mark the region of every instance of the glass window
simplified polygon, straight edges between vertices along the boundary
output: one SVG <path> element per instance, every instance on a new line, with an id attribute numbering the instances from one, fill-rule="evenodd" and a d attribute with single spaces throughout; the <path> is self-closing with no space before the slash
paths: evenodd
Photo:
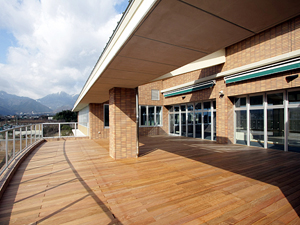
<path id="1" fill-rule="evenodd" d="M 268 142 L 267 147 L 270 148 L 275 149 L 284 150 L 284 110 L 285 109 L 282 108 L 278 109 L 268 109 L 267 112 L 267 126 Z"/>
<path id="2" fill-rule="evenodd" d="M 201 103 L 196 103 L 195 106 L 195 110 L 201 110 Z"/>
<path id="3" fill-rule="evenodd" d="M 193 104 L 188 104 L 188 108 L 187 106 L 188 110 L 189 111 L 193 111 Z"/>
<path id="4" fill-rule="evenodd" d="M 195 137 L 198 138 L 202 138 L 202 121 L 201 121 L 202 119 L 201 112 L 196 112 L 195 115 Z"/>
<path id="5" fill-rule="evenodd" d="M 212 140 L 211 139 L 211 112 L 203 112 L 203 116 L 204 130 L 204 139 Z"/>
<path id="6" fill-rule="evenodd" d="M 240 144 L 247 145 L 247 111 L 245 110 L 241 111 L 236 111 L 236 131 L 235 136 L 236 140 L 236 144 Z"/>
<path id="7" fill-rule="evenodd" d="M 161 125 L 161 111 L 162 107 L 161 106 L 157 106 L 156 109 L 156 125 Z"/>
<path id="8" fill-rule="evenodd" d="M 267 95 L 267 99 L 268 105 L 283 105 L 283 93 L 277 93 L 275 94 L 269 94 Z"/>
<path id="9" fill-rule="evenodd" d="M 264 114 L 263 109 L 258 109 L 260 110 L 250 110 L 250 144 L 251 146 L 264 147 Z"/>
<path id="10" fill-rule="evenodd" d="M 204 105 L 204 110 L 209 110 L 211 106 L 210 107 L 210 102 L 204 102 L 203 107 Z"/>
<path id="11" fill-rule="evenodd" d="M 104 125 L 105 127 L 109 127 L 109 105 L 105 104 L 104 107 Z"/>
<path id="12" fill-rule="evenodd" d="M 263 96 L 261 95 L 257 96 L 251 96 L 250 99 L 250 105 L 253 106 L 262 106 L 263 104 Z"/>
<path id="13" fill-rule="evenodd" d="M 154 126 L 155 125 L 154 116 L 154 106 L 148 106 L 148 125 L 150 126 Z"/>
<path id="14" fill-rule="evenodd" d="M 213 109 L 216 109 L 216 101 L 213 101 Z"/>
<path id="15" fill-rule="evenodd" d="M 173 112 L 173 106 L 167 106 L 167 107 L 169 111 L 169 112 Z"/>
<path id="16" fill-rule="evenodd" d="M 141 124 L 142 126 L 147 125 L 147 117 L 146 106 L 141 106 Z"/>
<path id="17" fill-rule="evenodd" d="M 174 112 L 179 112 L 179 106 L 174 106 Z"/>
<path id="18" fill-rule="evenodd" d="M 296 91 L 292 92 L 289 92 L 288 95 L 289 104 L 300 104 L 300 91 Z"/>
<path id="19" fill-rule="evenodd" d="M 288 143 L 288 151 L 300 152 L 300 112 L 300 108 L 290 108 L 288 114 L 289 112 L 289 126 Z"/>
<path id="20" fill-rule="evenodd" d="M 239 107 L 237 108 L 242 107 L 246 107 L 246 97 L 241 97 L 243 98 L 235 98 L 235 107 Z"/>
<path id="21" fill-rule="evenodd" d="M 186 111 L 186 105 L 181 105 L 181 111 Z"/>

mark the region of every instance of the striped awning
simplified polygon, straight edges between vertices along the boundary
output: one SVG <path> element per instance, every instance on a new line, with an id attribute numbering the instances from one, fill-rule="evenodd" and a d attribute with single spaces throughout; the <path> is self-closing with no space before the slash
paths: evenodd
<path id="1" fill-rule="evenodd" d="M 182 94 L 188 93 L 201 90 L 204 89 L 209 88 L 215 85 L 216 81 L 214 80 L 210 80 L 212 81 L 208 81 L 195 84 L 180 88 L 170 91 L 165 92 L 163 93 L 164 97 L 168 97 L 177 95 Z"/>
<path id="2" fill-rule="evenodd" d="M 296 58 L 284 61 L 266 66 L 255 69 L 248 71 L 243 72 L 225 77 L 224 78 L 226 84 L 242 81 L 246 80 L 260 77 L 274 74 L 287 71 L 296 69 L 300 68 L 300 57 Z"/>

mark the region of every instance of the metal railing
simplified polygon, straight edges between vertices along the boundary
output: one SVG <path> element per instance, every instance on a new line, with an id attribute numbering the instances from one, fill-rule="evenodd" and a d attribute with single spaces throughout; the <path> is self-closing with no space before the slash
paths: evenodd
<path id="1" fill-rule="evenodd" d="M 36 124 L 17 127 L 2 131 L 0 131 L 0 175 L 3 173 L 14 159 L 25 150 L 36 142 L 42 139 L 52 138 L 69 137 L 78 137 L 79 133 L 77 130 L 78 125 L 74 121 L 69 123 L 50 123 Z"/>

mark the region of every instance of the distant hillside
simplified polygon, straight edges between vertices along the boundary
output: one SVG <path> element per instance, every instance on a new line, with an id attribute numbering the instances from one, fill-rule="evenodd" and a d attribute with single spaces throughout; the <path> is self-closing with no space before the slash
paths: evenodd
<path id="1" fill-rule="evenodd" d="M 70 95 L 64 92 L 58 92 L 60 93 L 51 94 L 39 99 L 37 99 L 37 101 L 44 105 L 48 107 L 54 112 L 59 112 L 63 110 L 71 110 L 73 107 L 78 97 L 78 93 L 77 95 Z"/>
<path id="2" fill-rule="evenodd" d="M 23 113 L 33 113 L 37 114 L 42 113 L 50 113 L 52 110 L 44 105 L 38 102 L 37 101 L 27 97 L 20 97 L 15 95 L 9 94 L 3 91 L 0 91 L 0 115 L 11 115 Z"/>

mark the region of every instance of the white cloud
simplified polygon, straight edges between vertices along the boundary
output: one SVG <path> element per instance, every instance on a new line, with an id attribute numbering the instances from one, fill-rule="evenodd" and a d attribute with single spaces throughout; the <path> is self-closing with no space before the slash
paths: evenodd
<path id="1" fill-rule="evenodd" d="M 113 30 L 116 26 L 121 16 L 115 9 L 114 6 L 125 0 L 40 0 L 26 0 L 22 1 L 18 0 L 0 0 L 0 29 L 6 29 L 14 35 L 18 43 L 18 47 L 10 47 L 8 53 L 7 64 L 0 64 L 0 89 L 12 94 L 22 95 L 34 98 L 39 98 L 51 93 L 61 91 L 65 91 L 71 94 L 79 93 L 96 62 Z"/>

